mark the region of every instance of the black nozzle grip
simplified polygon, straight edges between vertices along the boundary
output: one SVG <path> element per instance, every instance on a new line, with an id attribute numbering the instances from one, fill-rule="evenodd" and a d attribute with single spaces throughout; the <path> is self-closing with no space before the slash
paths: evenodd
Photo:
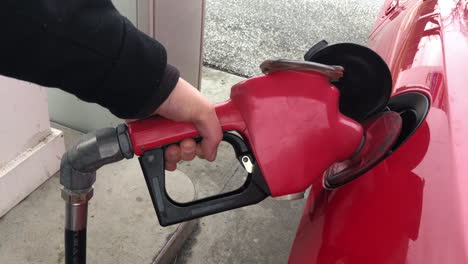
<path id="1" fill-rule="evenodd" d="M 253 166 L 253 171 L 248 176 L 243 186 L 236 190 L 185 203 L 180 203 L 171 199 L 167 193 L 165 186 L 164 148 L 156 148 L 145 152 L 139 159 L 155 210 L 161 226 L 166 226 L 221 212 L 230 210 L 249 205 L 255 204 L 263 200 L 271 194 L 264 178 L 257 166 Z M 247 155 L 254 165 L 254 160 L 248 148 L 241 138 L 233 134 L 228 133 L 224 133 L 223 141 L 230 143 L 233 147 L 239 160 Z"/>

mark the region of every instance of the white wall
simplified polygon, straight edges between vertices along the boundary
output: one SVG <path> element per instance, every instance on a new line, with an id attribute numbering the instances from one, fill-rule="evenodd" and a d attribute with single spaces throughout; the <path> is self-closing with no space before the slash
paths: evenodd
<path id="1" fill-rule="evenodd" d="M 167 49 L 168 61 L 179 68 L 182 77 L 194 86 L 199 88 L 201 80 L 201 71 L 204 28 L 204 24 L 205 0 L 154 0 L 154 37 L 160 41 Z"/>
<path id="2" fill-rule="evenodd" d="M 46 180 L 58 171 L 61 157 L 64 152 L 64 142 L 62 132 L 50 128 L 46 93 L 44 88 L 29 83 L 0 76 L 0 202 L 0 217 L 27 196 Z"/>
<path id="3" fill-rule="evenodd" d="M 23 82 L 0 76 L 0 146 L 0 167 L 1 167 L 27 149 L 35 145 L 51 133 L 47 107 L 47 99 L 44 88 L 29 83 Z"/>

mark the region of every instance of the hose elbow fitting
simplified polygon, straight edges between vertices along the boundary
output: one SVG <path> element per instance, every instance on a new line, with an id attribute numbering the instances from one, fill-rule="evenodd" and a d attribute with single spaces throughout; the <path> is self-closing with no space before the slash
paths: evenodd
<path id="1" fill-rule="evenodd" d="M 133 149 L 128 134 L 126 124 L 122 124 L 115 128 L 105 128 L 83 135 L 62 157 L 60 172 L 60 182 L 66 189 L 73 190 L 82 190 L 90 188 L 94 183 L 96 179 L 96 171 L 104 165 L 116 162 L 125 158 L 129 159 L 133 157 Z"/>

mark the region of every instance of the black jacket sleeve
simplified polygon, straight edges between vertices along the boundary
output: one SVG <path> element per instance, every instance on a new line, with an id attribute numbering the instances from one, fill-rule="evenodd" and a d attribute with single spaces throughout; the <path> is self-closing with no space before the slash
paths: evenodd
<path id="1" fill-rule="evenodd" d="M 85 101 L 97 103 L 109 109 L 112 113 L 121 118 L 141 118 L 149 115 L 166 99 L 178 81 L 179 73 L 177 69 L 167 64 L 166 52 L 163 46 L 137 29 L 115 9 L 110 0 L 3 0 L 0 4 L 0 74 L 50 87 L 56 87 L 71 93 Z"/>

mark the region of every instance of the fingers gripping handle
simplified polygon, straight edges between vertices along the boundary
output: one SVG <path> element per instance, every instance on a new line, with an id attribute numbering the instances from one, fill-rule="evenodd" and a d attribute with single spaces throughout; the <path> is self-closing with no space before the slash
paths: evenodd
<path id="1" fill-rule="evenodd" d="M 161 117 L 156 116 L 150 118 L 133 122 L 128 125 L 128 129 L 133 148 L 135 154 L 139 156 L 149 150 L 179 141 L 186 138 L 191 138 L 199 136 L 199 133 L 193 124 L 189 122 L 179 122 L 166 119 Z M 240 113 L 235 105 L 230 101 L 226 101 L 226 102 L 218 104 L 215 108 L 221 127 L 223 131 L 234 130 L 238 131 L 242 133 L 245 129 L 245 124 Z"/>
<path id="2" fill-rule="evenodd" d="M 257 203 L 263 200 L 270 195 L 269 189 L 259 169 L 255 166 L 255 162 L 248 148 L 241 138 L 233 134 L 228 133 L 224 133 L 223 141 L 230 143 L 234 149 L 237 157 L 241 163 L 243 158 L 248 157 L 254 165 L 252 173 L 249 173 L 246 181 L 243 186 L 236 190 L 229 192 L 186 203 L 179 203 L 171 199 L 167 193 L 165 186 L 164 148 L 156 148 L 145 152 L 139 159 L 151 197 L 155 209 L 161 226 L 166 226 L 217 213 Z"/>

